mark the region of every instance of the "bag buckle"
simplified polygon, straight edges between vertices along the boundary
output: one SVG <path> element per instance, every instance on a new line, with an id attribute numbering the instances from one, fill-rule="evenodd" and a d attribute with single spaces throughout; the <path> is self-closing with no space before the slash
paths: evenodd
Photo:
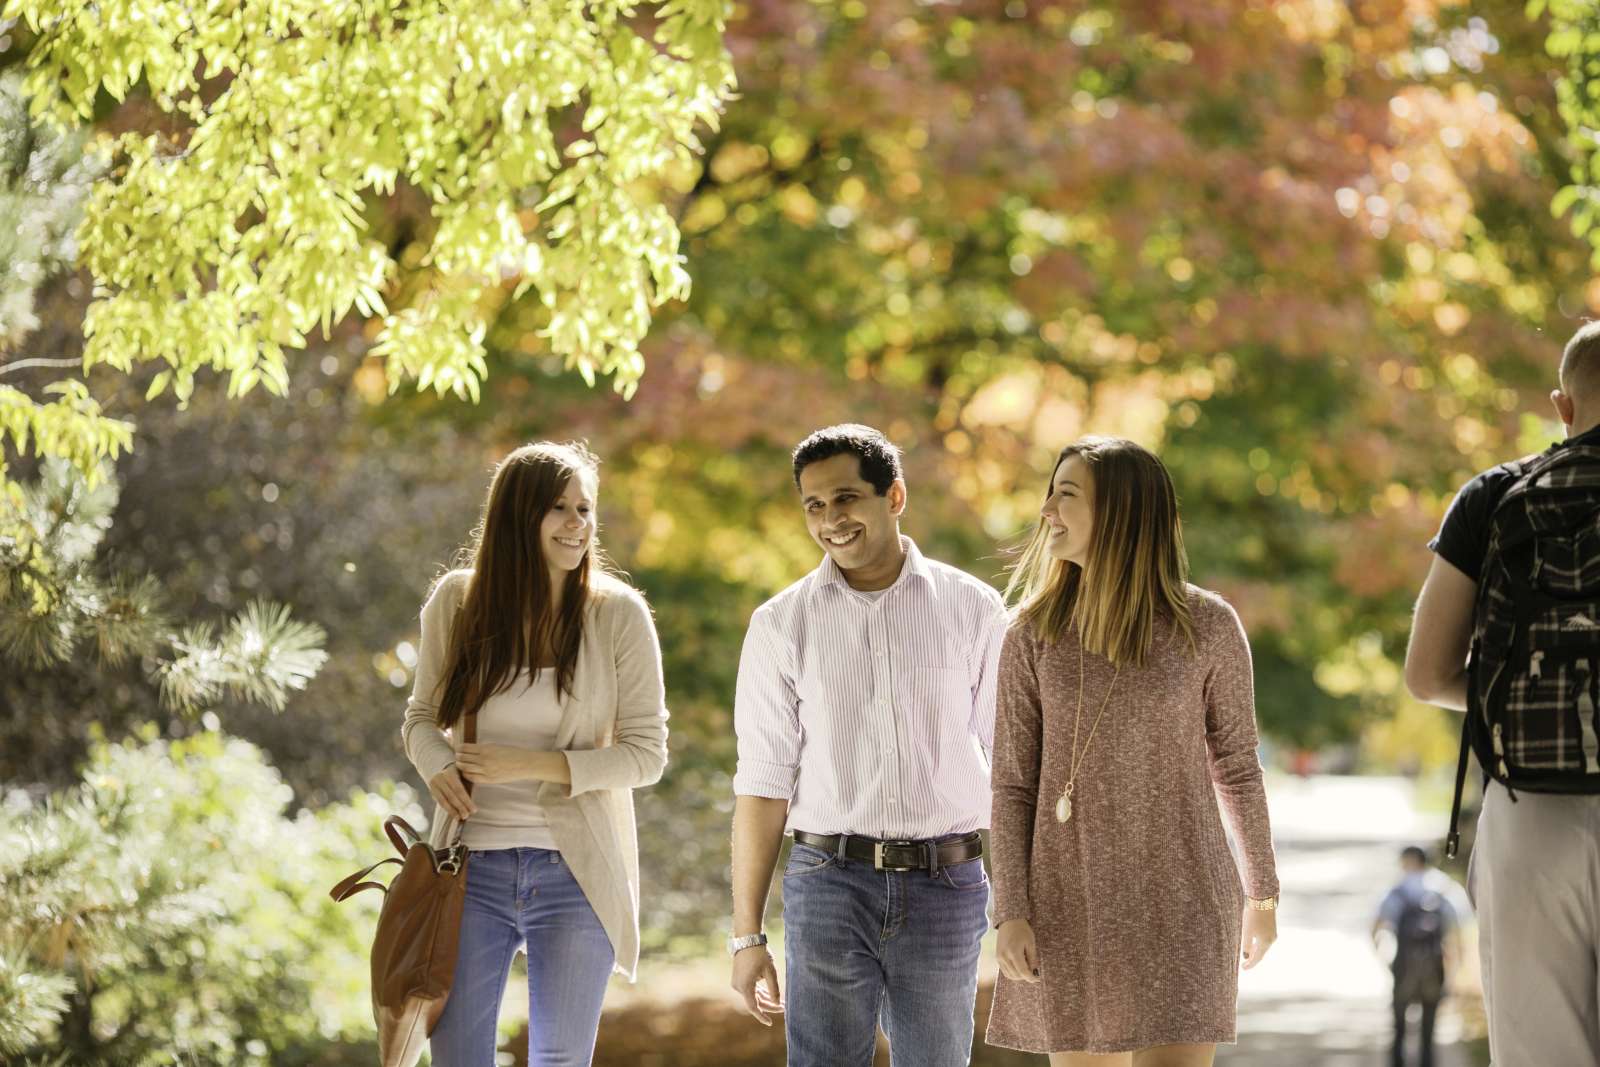
<path id="1" fill-rule="evenodd" d="M 455 875 L 461 870 L 463 858 L 464 846 L 458 843 L 451 846 L 440 855 L 436 856 L 435 868 L 437 872 Z"/>

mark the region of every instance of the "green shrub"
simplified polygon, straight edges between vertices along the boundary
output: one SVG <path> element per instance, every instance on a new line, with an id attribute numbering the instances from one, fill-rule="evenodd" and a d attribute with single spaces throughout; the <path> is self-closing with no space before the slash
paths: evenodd
<path id="1" fill-rule="evenodd" d="M 352 795 L 348 802 L 290 816 L 291 791 L 254 746 L 211 730 L 181 741 L 160 741 L 151 727 L 135 742 L 96 745 L 79 786 L 40 804 L 13 792 L 0 807 L 0 1057 L 94 1065 L 215 1064 L 324 1064 L 359 1051 L 332 1045 L 365 1042 L 372 1036 L 365 955 L 380 896 L 370 893 L 336 905 L 327 891 L 339 878 L 389 851 L 378 829 L 382 815 L 397 810 L 420 819 L 414 794 L 401 785 Z"/>

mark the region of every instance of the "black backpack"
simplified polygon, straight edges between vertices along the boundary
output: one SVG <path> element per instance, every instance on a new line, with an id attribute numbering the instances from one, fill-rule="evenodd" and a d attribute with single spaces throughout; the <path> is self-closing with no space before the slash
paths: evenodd
<path id="1" fill-rule="evenodd" d="M 1505 785 L 1514 801 L 1516 790 L 1552 793 L 1600 794 L 1600 529 L 1600 446 L 1559 445 L 1512 465 L 1515 477 L 1491 513 L 1488 551 L 1478 585 L 1468 672 L 1468 699 L 1446 855 L 1454 856 L 1459 842 L 1458 823 L 1469 748 L 1486 774 Z"/>
<path id="2" fill-rule="evenodd" d="M 1444 982 L 1444 939 L 1446 927 L 1443 897 L 1436 891 L 1426 890 L 1417 897 L 1408 900 L 1400 916 L 1396 932 L 1396 954 L 1393 965 L 1395 999 L 1402 1002 L 1421 1001 L 1436 1001 L 1442 997 Z"/>

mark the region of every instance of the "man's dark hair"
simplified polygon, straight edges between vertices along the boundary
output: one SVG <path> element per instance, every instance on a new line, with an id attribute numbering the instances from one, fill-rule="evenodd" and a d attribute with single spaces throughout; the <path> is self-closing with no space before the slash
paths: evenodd
<path id="1" fill-rule="evenodd" d="M 801 471 L 808 465 L 843 454 L 853 454 L 859 459 L 861 477 L 873 487 L 877 495 L 883 496 L 894 481 L 903 478 L 900 450 L 876 429 L 860 424 L 840 424 L 815 431 L 804 439 L 795 449 L 792 455 L 793 478 L 799 490 Z"/>
<path id="2" fill-rule="evenodd" d="M 1401 855 L 1402 859 L 1411 859 L 1423 865 L 1427 865 L 1429 861 L 1427 853 L 1422 847 L 1414 846 L 1408 846 L 1402 850 Z"/>

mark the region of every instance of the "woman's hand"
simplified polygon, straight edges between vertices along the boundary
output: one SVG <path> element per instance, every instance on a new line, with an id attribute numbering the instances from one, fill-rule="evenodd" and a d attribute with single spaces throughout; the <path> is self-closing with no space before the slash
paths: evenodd
<path id="1" fill-rule="evenodd" d="M 1002 974 L 1010 979 L 1031 983 L 1040 982 L 1039 960 L 1035 937 L 1028 920 L 1016 919 L 1003 922 L 998 929 L 997 956 Z"/>
<path id="2" fill-rule="evenodd" d="M 496 784 L 539 777 L 535 772 L 535 758 L 549 754 L 507 745 L 471 743 L 461 745 L 457 755 L 457 765 L 464 776 L 475 784 Z"/>
<path id="3" fill-rule="evenodd" d="M 1241 952 L 1244 969 L 1250 969 L 1259 963 L 1276 939 L 1276 910 L 1258 910 L 1246 904 L 1243 917 Z"/>
<path id="4" fill-rule="evenodd" d="M 464 783 L 456 765 L 452 764 L 429 779 L 426 786 L 437 804 L 458 819 L 465 820 L 477 810 L 468 794 Z"/>

